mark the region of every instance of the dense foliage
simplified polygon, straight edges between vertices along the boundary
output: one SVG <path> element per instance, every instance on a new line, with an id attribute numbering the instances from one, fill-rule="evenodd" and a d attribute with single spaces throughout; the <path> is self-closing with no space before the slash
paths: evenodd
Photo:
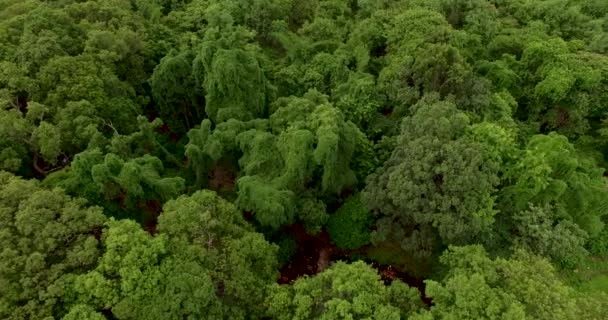
<path id="1" fill-rule="evenodd" d="M 17 319 L 604 319 L 608 311 L 608 186 L 604 169 L 608 164 L 608 1 L 597 0 L 0 0 L 0 319 Z"/>

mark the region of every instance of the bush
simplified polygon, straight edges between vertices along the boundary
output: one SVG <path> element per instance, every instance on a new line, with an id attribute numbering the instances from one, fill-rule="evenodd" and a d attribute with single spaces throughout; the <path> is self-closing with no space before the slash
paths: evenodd
<path id="1" fill-rule="evenodd" d="M 608 256 L 608 226 L 605 226 L 603 230 L 596 236 L 591 238 L 587 244 L 589 252 L 593 255 L 600 256 Z"/>
<path id="2" fill-rule="evenodd" d="M 297 250 L 297 243 L 295 237 L 292 235 L 282 235 L 280 239 L 277 244 L 279 245 L 278 259 L 280 266 L 284 266 L 288 264 Z"/>
<path id="3" fill-rule="evenodd" d="M 373 222 L 373 217 L 361 201 L 359 193 L 350 197 L 334 214 L 330 216 L 327 227 L 331 238 L 338 247 L 346 249 L 355 249 L 370 243 L 370 232 L 369 227 Z"/>

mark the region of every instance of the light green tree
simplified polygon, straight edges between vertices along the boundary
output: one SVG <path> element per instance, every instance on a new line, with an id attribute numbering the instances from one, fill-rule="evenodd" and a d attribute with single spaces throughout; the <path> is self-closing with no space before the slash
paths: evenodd
<path id="1" fill-rule="evenodd" d="M 51 318 L 64 312 L 63 304 L 66 299 L 65 290 L 73 281 L 75 276 L 95 267 L 97 260 L 101 253 L 98 247 L 100 231 L 105 219 L 101 208 L 97 207 L 86 208 L 84 200 L 69 197 L 59 189 L 43 189 L 36 180 L 24 180 L 5 172 L 0 172 L 0 243 L 0 316 L 5 319 L 42 319 Z"/>
<path id="2" fill-rule="evenodd" d="M 507 228 L 511 226 L 518 234 L 510 240 L 531 249 L 535 253 L 550 256 L 567 265 L 571 265 L 585 253 L 583 247 L 588 236 L 597 236 L 605 226 L 601 219 L 607 214 L 605 181 L 602 177 L 603 169 L 597 167 L 593 160 L 578 152 L 566 137 L 555 133 L 547 135 L 536 135 L 531 138 L 518 160 L 509 167 L 505 175 L 506 185 L 501 191 L 499 204 L 501 209 L 501 214 L 509 218 L 498 227 Z"/>
<path id="3" fill-rule="evenodd" d="M 596 299 L 589 297 L 583 299 L 592 299 L 598 307 L 588 308 L 575 291 L 561 282 L 554 269 L 548 261 L 520 250 L 510 259 L 490 258 L 481 246 L 470 246 L 466 247 L 452 247 L 442 255 L 441 260 L 450 270 L 441 282 L 426 280 L 426 294 L 433 299 L 433 305 L 428 311 L 424 311 L 412 317 L 412 319 L 535 319 L 602 319 L 607 306 L 600 296 Z"/>
<path id="4" fill-rule="evenodd" d="M 393 281 L 389 286 L 384 285 L 376 271 L 364 262 L 359 261 L 351 264 L 338 262 L 323 272 L 313 276 L 298 279 L 292 285 L 277 286 L 268 298 L 268 315 L 275 319 L 380 319 L 405 319 L 422 307 L 422 303 L 418 291 L 397 280 Z"/>
<path id="5" fill-rule="evenodd" d="M 270 118 L 270 132 L 258 130 L 249 130 L 236 136 L 244 156 L 238 161 L 244 175 L 238 181 L 238 193 L 237 204 L 245 210 L 252 211 L 261 224 L 277 228 L 282 225 L 292 223 L 296 217 L 307 224 L 307 228 L 311 231 L 318 232 L 328 217 L 322 204 L 316 200 L 301 196 L 309 189 L 309 194 L 318 197 L 338 195 L 343 190 L 354 187 L 357 182 L 355 172 L 350 168 L 357 143 L 356 139 L 363 135 L 353 123 L 345 120 L 343 114 L 327 101 L 326 97 L 315 91 L 311 91 L 302 97 L 280 98 L 273 106 L 273 112 Z M 299 210 L 299 218 L 295 213 L 296 208 L 305 210 Z"/>
<path id="6" fill-rule="evenodd" d="M 124 160 L 116 154 L 111 153 L 105 154 L 95 147 L 77 155 L 69 168 L 49 176 L 45 181 L 45 185 L 61 187 L 69 193 L 89 199 L 93 203 L 102 205 L 107 209 L 109 214 L 121 216 L 127 215 L 133 218 L 140 218 L 145 220 L 145 211 L 141 206 L 145 206 L 147 201 L 158 202 L 162 203 L 180 194 L 185 187 L 184 178 L 163 175 L 164 169 L 162 161 L 156 157 L 148 155 L 132 159 Z M 156 211 L 149 214 L 157 214 Z"/>
<path id="7" fill-rule="evenodd" d="M 102 242 L 104 252 L 99 260 L 97 268 L 78 277 L 71 289 L 73 294 L 72 307 L 69 315 L 87 310 L 109 310 L 116 319 L 177 319 L 186 318 L 212 319 L 223 318 L 238 319 L 259 318 L 264 312 L 263 300 L 267 293 L 267 285 L 277 279 L 276 266 L 277 247 L 268 243 L 263 236 L 252 231 L 234 206 L 210 191 L 205 190 L 167 202 L 159 219 L 158 235 L 152 236 L 131 220 L 111 221 L 107 223 Z"/>

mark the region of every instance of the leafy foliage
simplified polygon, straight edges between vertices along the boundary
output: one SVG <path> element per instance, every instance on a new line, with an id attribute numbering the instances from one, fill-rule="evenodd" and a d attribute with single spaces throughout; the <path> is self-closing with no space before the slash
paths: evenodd
<path id="1" fill-rule="evenodd" d="M 208 116 L 215 122 L 220 122 L 233 118 L 241 120 L 247 120 L 267 114 L 266 105 L 267 85 L 265 76 L 256 57 L 256 47 L 249 43 L 252 38 L 253 34 L 244 28 L 236 27 L 229 27 L 225 30 L 216 27 L 207 31 L 200 45 L 201 49 L 194 61 L 194 76 L 197 82 L 202 85 L 206 93 L 206 105 L 205 110 Z"/>
<path id="2" fill-rule="evenodd" d="M 59 189 L 48 190 L 40 187 L 39 183 L 31 180 L 24 180 L 5 172 L 0 172 L 0 217 L 3 222 L 0 228 L 0 293 L 0 314 L 4 319 L 46 318 L 63 312 L 62 302 L 66 299 L 65 292 L 66 286 L 73 282 L 75 276 L 95 267 L 97 258 L 101 253 L 98 247 L 99 230 L 106 219 L 99 207 L 86 208 L 84 200 L 69 197 Z"/>
<path id="3" fill-rule="evenodd" d="M 499 318 L 601 318 L 606 312 L 605 297 L 608 209 L 605 170 L 608 160 L 608 3 L 599 0 L 117 0 L 0 0 L 0 265 L 0 317 L 11 319 L 190 319 Z M 433 302 L 422 308 L 415 290 L 397 281 L 397 277 L 418 288 L 426 277 Z M 569 285 L 558 281 L 549 262 Z M 372 261 L 379 272 L 356 260 Z M 340 258 L 352 263 L 333 263 Z"/>
<path id="4" fill-rule="evenodd" d="M 238 179 L 239 195 L 236 203 L 245 210 L 255 212 L 257 218 L 260 223 L 275 228 L 293 222 L 295 207 L 300 208 L 300 218 L 312 232 L 318 230 L 327 220 L 327 215 L 323 204 L 306 196 L 295 197 L 298 193 L 302 194 L 307 188 L 315 194 L 328 196 L 338 194 L 342 191 L 355 185 L 356 177 L 350 166 L 356 145 L 354 139 L 360 133 L 353 123 L 345 121 L 341 112 L 327 102 L 327 98 L 314 90 L 301 97 L 280 98 L 274 105 L 275 110 L 270 117 L 270 132 L 254 129 L 238 134 L 237 139 L 243 155 L 239 162 L 244 176 Z M 311 182 L 316 186 L 310 187 Z"/>
<path id="5" fill-rule="evenodd" d="M 277 248 L 264 240 L 262 236 L 251 231 L 233 205 L 218 197 L 211 191 L 200 191 L 189 197 L 181 197 L 166 204 L 165 211 L 159 219 L 159 236 L 153 237 L 131 220 L 109 221 L 103 236 L 104 251 L 95 270 L 80 276 L 74 281 L 74 305 L 69 316 L 83 311 L 84 305 L 99 311 L 109 309 L 117 319 L 160 319 L 190 317 L 227 317 L 235 319 L 245 319 L 248 314 L 260 314 L 263 310 L 260 304 L 252 299 L 253 292 L 259 292 L 255 296 L 263 299 L 266 283 L 276 278 L 275 266 Z"/>
<path id="6" fill-rule="evenodd" d="M 434 102 L 427 99 L 416 105 L 416 112 L 413 116 L 404 118 L 396 147 L 384 165 L 368 178 L 367 185 L 362 194 L 370 209 L 374 210 L 378 216 L 378 229 L 375 233 L 375 241 L 382 241 L 390 238 L 400 242 L 405 250 L 417 251 L 423 254 L 431 248 L 433 241 L 429 236 L 430 228 L 434 230 L 444 243 L 467 243 L 491 227 L 495 215 L 493 189 L 498 182 L 496 162 L 482 156 L 482 146 L 468 137 L 465 133 L 470 123 L 470 119 L 450 102 Z"/>
<path id="7" fill-rule="evenodd" d="M 314 277 L 298 279 L 291 287 L 276 287 L 273 293 L 269 296 L 268 300 L 271 307 L 268 311 L 269 315 L 276 319 L 307 319 L 311 318 L 328 319 L 367 317 L 374 319 L 399 319 L 406 318 L 413 312 L 421 308 L 422 304 L 417 292 L 403 283 L 398 281 L 393 282 L 390 286 L 383 286 L 378 273 L 363 262 L 349 264 L 339 262 L 330 268 Z"/>
<path id="8" fill-rule="evenodd" d="M 327 226 L 330 235 L 332 239 L 339 247 L 347 249 L 355 249 L 370 243 L 370 234 L 369 227 L 373 221 L 373 217 L 362 202 L 359 195 L 355 195 L 348 198 L 345 202 L 329 219 Z"/>
<path id="9" fill-rule="evenodd" d="M 92 149 L 78 155 L 69 170 L 58 174 L 49 178 L 46 183 L 64 188 L 68 193 L 78 195 L 88 199 L 94 203 L 102 204 L 109 208 L 111 213 L 119 215 L 123 212 L 136 212 L 138 205 L 147 200 L 155 200 L 166 201 L 179 194 L 184 188 L 184 179 L 179 177 L 166 177 L 160 176 L 164 169 L 163 164 L 158 158 L 149 155 L 125 161 L 115 154 L 109 153 L 105 155 L 98 149 Z"/>
<path id="10" fill-rule="evenodd" d="M 469 247 L 452 247 L 442 256 L 441 261 L 451 269 L 442 282 L 427 281 L 426 293 L 432 297 L 435 305 L 431 309 L 413 317 L 413 319 L 430 319 L 450 317 L 456 317 L 465 319 L 494 318 L 521 319 L 525 318 L 544 319 L 576 319 L 583 317 L 590 319 L 601 319 L 607 305 L 599 299 L 588 304 L 581 300 L 574 291 L 561 282 L 547 261 L 524 252 L 519 252 L 509 260 L 498 258 L 492 260 L 480 246 L 471 246 Z M 459 301 L 468 301 L 460 305 Z M 596 305 L 589 309 L 588 305 Z"/>
<path id="11" fill-rule="evenodd" d="M 204 110 L 201 105 L 202 88 L 197 88 L 195 80 L 192 74 L 192 62 L 193 58 L 190 52 L 179 53 L 172 51 L 166 56 L 165 56 L 155 68 L 153 73 L 148 81 L 150 84 L 152 95 L 157 103 L 160 116 L 167 121 L 171 120 L 171 127 L 178 131 L 182 131 L 190 129 L 203 118 Z M 176 113 L 175 109 L 181 110 Z"/>

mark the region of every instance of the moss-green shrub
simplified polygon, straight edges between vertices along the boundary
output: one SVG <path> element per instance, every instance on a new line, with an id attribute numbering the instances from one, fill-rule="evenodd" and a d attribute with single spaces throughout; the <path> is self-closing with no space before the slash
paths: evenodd
<path id="1" fill-rule="evenodd" d="M 355 249 L 370 243 L 370 232 L 369 228 L 373 221 L 373 217 L 361 201 L 359 194 L 355 194 L 345 201 L 345 202 L 334 214 L 330 216 L 327 226 L 331 239 L 335 242 L 338 247 L 346 249 Z"/>
<path id="2" fill-rule="evenodd" d="M 287 265 L 297 250 L 297 243 L 295 238 L 293 235 L 289 235 L 283 234 L 277 244 L 279 245 L 278 260 L 281 267 Z"/>

